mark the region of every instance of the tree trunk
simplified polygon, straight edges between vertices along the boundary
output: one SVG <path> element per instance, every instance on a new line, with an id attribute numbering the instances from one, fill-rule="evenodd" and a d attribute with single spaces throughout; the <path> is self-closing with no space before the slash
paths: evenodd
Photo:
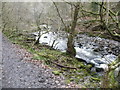
<path id="1" fill-rule="evenodd" d="M 76 55 L 76 51 L 74 47 L 74 39 L 73 41 L 74 38 L 72 34 L 71 33 L 68 37 L 67 48 L 67 53 L 72 56 L 75 56 Z"/>
<path id="2" fill-rule="evenodd" d="M 41 35 L 41 30 L 39 30 L 38 37 L 39 38 L 35 41 L 34 45 L 35 45 L 39 44 L 39 40 L 41 36 L 40 33 Z"/>
<path id="3" fill-rule="evenodd" d="M 105 88 L 109 88 L 109 81 L 108 74 L 109 76 L 109 71 L 104 71 L 103 79 L 102 86 L 100 87 Z"/>
<path id="4" fill-rule="evenodd" d="M 107 6 L 106 10 L 107 8 L 106 13 L 106 25 L 108 25 L 109 19 L 109 0 L 107 0 Z"/>
<path id="5" fill-rule="evenodd" d="M 103 1 L 100 7 L 99 16 L 100 14 L 100 19 L 102 26 L 104 26 L 103 21 L 104 23 L 103 14 L 103 7 L 104 3 Z"/>
<path id="6" fill-rule="evenodd" d="M 70 30 L 69 36 L 68 36 L 67 49 L 67 53 L 72 56 L 75 56 L 76 55 L 76 51 L 74 47 L 74 42 L 75 30 L 77 22 L 78 17 L 77 19 L 79 11 L 79 6 L 80 6 L 79 2 L 78 2 L 75 8 L 74 12 L 74 16 Z"/>

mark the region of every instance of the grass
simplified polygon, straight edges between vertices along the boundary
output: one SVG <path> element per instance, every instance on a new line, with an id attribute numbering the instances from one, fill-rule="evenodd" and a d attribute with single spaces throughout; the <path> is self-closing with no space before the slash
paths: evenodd
<path id="1" fill-rule="evenodd" d="M 77 58 L 71 57 L 65 53 L 55 50 L 51 50 L 48 46 L 44 46 L 39 44 L 40 45 L 36 45 L 32 44 L 35 42 L 32 41 L 31 43 L 27 43 L 25 42 L 26 40 L 26 36 L 22 35 L 18 36 L 17 33 L 14 33 L 13 37 L 12 34 L 9 38 L 13 43 L 18 44 L 22 47 L 24 48 L 29 52 L 33 54 L 33 61 L 34 59 L 36 60 L 40 60 L 44 61 L 45 64 L 54 69 L 54 71 L 52 73 L 56 75 L 60 75 L 63 74 L 66 78 L 66 83 L 75 82 L 73 83 L 80 84 L 81 82 L 79 80 L 85 77 L 90 76 L 93 78 L 90 78 L 91 83 L 90 84 L 90 85 L 94 84 L 91 82 L 95 81 L 99 82 L 99 78 L 94 78 L 93 74 L 92 77 L 90 73 L 90 68 L 93 66 L 89 64 L 90 65 L 85 65 L 84 62 L 81 62 L 76 59 Z M 64 66 L 71 67 L 78 68 L 76 69 L 68 69 L 70 68 L 61 67 L 58 65 L 54 64 L 56 63 L 61 65 Z M 10 36 L 8 35 L 10 34 L 5 32 L 5 35 L 8 36 Z M 99 86 L 98 85 L 97 82 L 94 86 L 95 87 Z M 54 62 L 55 62 L 55 63 L 51 63 Z"/>

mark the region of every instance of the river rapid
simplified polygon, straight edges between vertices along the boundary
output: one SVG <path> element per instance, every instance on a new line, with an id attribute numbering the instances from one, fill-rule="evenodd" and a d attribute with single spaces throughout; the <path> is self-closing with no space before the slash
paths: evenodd
<path id="1" fill-rule="evenodd" d="M 86 62 L 87 64 L 90 63 L 94 65 L 94 70 L 98 69 L 97 70 L 99 73 L 100 71 L 105 69 L 108 68 L 108 64 L 112 63 L 117 57 L 120 53 L 120 42 L 119 42 L 112 40 L 102 38 L 98 37 L 91 37 L 85 34 L 80 34 L 76 35 L 76 36 L 74 40 L 75 44 L 74 42 L 74 47 L 76 51 L 76 55 L 75 57 Z M 64 32 L 56 32 L 48 31 L 50 32 L 42 31 L 41 34 L 41 38 L 39 39 L 39 43 L 50 46 L 53 46 L 54 49 L 59 50 L 62 52 L 66 52 L 67 46 L 67 35 L 69 35 Z M 32 33 L 36 36 L 36 41 L 38 37 L 38 32 L 34 32 L 36 33 Z"/>

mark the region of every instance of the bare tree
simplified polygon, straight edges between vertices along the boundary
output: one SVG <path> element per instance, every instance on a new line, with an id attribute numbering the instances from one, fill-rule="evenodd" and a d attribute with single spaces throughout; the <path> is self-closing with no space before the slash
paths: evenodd
<path id="1" fill-rule="evenodd" d="M 35 6 L 37 5 L 36 2 L 33 6 L 34 16 L 35 21 L 37 28 L 37 29 L 39 33 L 38 34 L 38 38 L 35 42 L 34 44 L 37 45 L 35 44 L 39 44 L 39 40 L 41 36 L 41 30 L 40 25 L 41 21 L 40 20 L 43 13 L 43 7 L 41 11 L 41 12 L 36 10 Z"/>
<path id="2" fill-rule="evenodd" d="M 67 46 L 67 53 L 72 56 L 75 56 L 76 55 L 76 51 L 74 47 L 74 40 L 75 34 L 75 30 L 77 23 L 78 17 L 80 6 L 80 2 L 78 2 L 72 5 L 74 5 L 73 17 L 71 22 L 71 26 L 67 27 L 66 24 L 61 16 L 58 8 L 55 2 L 53 2 L 55 6 L 58 13 L 59 18 L 60 16 L 61 21 L 63 24 L 65 28 L 65 30 L 69 32 Z M 70 2 L 69 4 L 71 4 Z"/>

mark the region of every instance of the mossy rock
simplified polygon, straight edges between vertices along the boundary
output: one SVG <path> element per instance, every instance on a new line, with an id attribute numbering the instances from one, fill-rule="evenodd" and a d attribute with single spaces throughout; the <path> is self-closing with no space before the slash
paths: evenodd
<path id="1" fill-rule="evenodd" d="M 86 66 L 84 64 L 79 62 L 77 65 L 78 68 L 84 68 Z"/>
<path id="2" fill-rule="evenodd" d="M 85 65 L 87 66 L 85 67 L 89 69 L 93 67 L 92 66 L 91 64 L 87 64 L 89 65 Z"/>

